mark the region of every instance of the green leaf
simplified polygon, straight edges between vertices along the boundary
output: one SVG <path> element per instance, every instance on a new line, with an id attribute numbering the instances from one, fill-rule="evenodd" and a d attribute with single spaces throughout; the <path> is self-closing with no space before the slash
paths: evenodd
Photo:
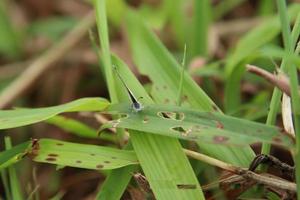
<path id="1" fill-rule="evenodd" d="M 42 108 L 28 109 L 6 110 L 0 111 L 0 129 L 5 129 L 18 127 L 27 125 L 43 121 L 48 119 L 56 115 L 66 112 L 90 111 L 100 111 L 104 109 L 109 105 L 108 101 L 102 98 L 83 98 L 68 103 L 56 106 Z"/>
<path id="2" fill-rule="evenodd" d="M 134 152 L 132 151 L 121 150 L 108 147 L 93 145 L 82 144 L 66 142 L 58 140 L 48 139 L 36 139 L 32 141 L 20 144 L 0 153 L 0 163 L 1 161 L 0 170 L 14 164 L 19 161 L 23 158 L 27 156 L 33 159 L 34 161 L 59 165 L 74 167 L 79 168 L 100 170 L 113 169 L 123 167 L 129 165 L 133 165 L 138 164 L 137 158 Z"/>
<path id="3" fill-rule="evenodd" d="M 44 18 L 33 22 L 30 26 L 28 32 L 34 36 L 45 36 L 49 38 L 54 41 L 60 38 L 64 32 L 69 30 L 73 28 L 76 25 L 77 21 L 75 18 L 67 16 L 62 16 L 58 17 L 54 17 Z"/>
<path id="4" fill-rule="evenodd" d="M 127 19 L 127 28 L 134 60 L 137 66 L 143 74 L 148 75 L 153 84 L 151 94 L 155 101 L 161 104 L 173 104 L 174 106 L 177 97 L 179 85 L 179 80 L 181 72 L 181 67 L 168 51 L 140 19 L 140 17 L 131 12 Z M 199 147 L 211 156 L 230 163 L 244 167 L 248 166 L 254 156 L 254 154 L 250 147 L 246 147 L 242 149 L 234 149 L 232 148 L 212 145 L 205 143 L 198 143 Z M 215 104 L 193 80 L 186 72 L 183 79 L 183 106 L 189 106 L 204 111 L 220 111 L 218 107 Z"/>
<path id="5" fill-rule="evenodd" d="M 14 58 L 19 57 L 21 52 L 21 42 L 20 38 L 12 24 L 7 14 L 6 3 L 5 1 L 4 1 L 0 3 L 0 49 L 0 53 L 2 53 L 9 57 Z"/>
<path id="6" fill-rule="evenodd" d="M 54 125 L 66 131 L 78 136 L 88 138 L 95 138 L 109 141 L 115 143 L 116 141 L 116 136 L 110 133 L 103 132 L 100 136 L 97 134 L 97 130 L 94 129 L 88 126 L 81 122 L 74 119 L 63 117 L 65 116 L 56 116 L 49 118 L 46 122 L 53 125 Z"/>
<path id="7" fill-rule="evenodd" d="M 153 83 L 151 94 L 154 96 L 156 101 L 174 104 L 178 93 L 178 89 L 179 85 L 178 80 L 179 80 L 182 68 L 181 67 L 168 51 L 143 23 L 138 15 L 132 12 L 130 12 L 127 18 L 127 29 L 134 60 L 141 73 L 148 75 Z M 192 79 L 189 75 L 185 73 L 183 87 L 183 95 L 192 107 L 197 107 L 207 111 L 210 110 L 218 109 L 214 103 L 205 93 Z"/>
<path id="8" fill-rule="evenodd" d="M 0 169 L 2 169 L 14 164 L 21 160 L 26 154 L 26 150 L 29 148 L 30 142 L 27 142 L 20 144 L 12 147 L 12 148 L 1 152 L 0 155 Z"/>
<path id="9" fill-rule="evenodd" d="M 228 58 L 227 63 L 225 69 L 227 80 L 225 90 L 225 108 L 227 113 L 235 109 L 240 103 L 240 97 L 239 92 L 240 82 L 241 78 L 244 73 L 244 66 L 245 62 L 249 62 L 254 53 L 261 47 L 269 42 L 273 39 L 279 34 L 280 30 L 280 25 L 279 21 L 277 17 L 273 17 L 251 31 L 241 38 L 233 52 Z M 300 12 L 300 4 L 294 4 L 288 8 L 288 12 L 291 19 L 295 19 L 296 15 Z"/>
<path id="10" fill-rule="evenodd" d="M 37 162 L 49 163 L 53 164 L 73 167 L 80 168 L 100 170 L 120 168 L 129 165 L 138 164 L 137 158 L 134 152 L 132 151 L 121 150 L 112 148 L 93 145 L 81 144 L 59 141 L 60 140 L 45 139 L 41 139 L 32 147 L 33 149 L 31 155 L 33 156 L 33 160 Z"/>
<path id="11" fill-rule="evenodd" d="M 180 145 L 177 139 L 154 135 L 141 131 L 135 131 L 131 130 L 130 133 L 132 143 L 143 170 L 157 199 L 204 199 L 202 192 L 196 177 L 187 158 L 184 154 Z M 124 80 L 136 97 L 143 97 L 140 101 L 144 104 L 149 103 L 153 103 L 153 101 L 145 91 L 143 87 L 135 77 L 134 75 L 122 61 L 116 58 L 111 59 Z M 194 189 L 184 190 L 177 187 L 182 184 L 191 185 L 197 187 Z M 119 79 L 116 85 L 123 86 Z M 125 99 L 130 100 L 126 93 Z"/>
<path id="12" fill-rule="evenodd" d="M 280 145 L 290 149 L 294 147 L 293 141 L 286 133 L 282 133 L 281 130 L 276 127 L 237 118 L 216 113 L 195 111 L 194 109 L 183 108 L 174 106 L 160 105 L 146 105 L 143 110 L 139 112 L 133 112 L 129 104 L 117 104 L 109 107 L 107 111 L 115 114 L 115 112 L 126 116 L 120 119 L 114 120 L 107 124 L 103 125 L 103 128 L 112 127 L 117 127 L 138 130 L 142 130 L 153 133 L 197 142 L 227 145 L 244 146 L 259 142 L 265 142 Z M 179 120 L 175 117 L 179 115 Z"/>
<path id="13" fill-rule="evenodd" d="M 20 179 L 19 179 L 16 171 L 16 167 L 14 165 L 10 165 L 12 166 L 9 166 L 7 171 L 8 171 L 9 180 L 11 193 L 12 199 L 16 199 L 21 200 L 23 199 L 23 195 L 21 191 L 20 184 Z M 6 149 L 8 150 L 12 148 L 11 140 L 10 137 L 5 137 L 4 140 Z"/>

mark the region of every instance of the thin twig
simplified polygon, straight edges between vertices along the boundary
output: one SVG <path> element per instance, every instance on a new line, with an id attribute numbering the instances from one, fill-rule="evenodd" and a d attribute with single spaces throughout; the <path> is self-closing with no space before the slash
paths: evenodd
<path id="1" fill-rule="evenodd" d="M 289 80 L 284 74 L 280 73 L 277 75 L 275 75 L 265 70 L 253 65 L 249 65 L 249 63 L 246 67 L 248 71 L 257 75 L 263 78 L 280 89 L 281 91 L 285 93 L 289 96 L 291 95 L 290 89 Z"/>
<path id="2" fill-rule="evenodd" d="M 84 36 L 88 29 L 94 25 L 95 21 L 94 12 L 89 12 L 77 26 L 73 29 L 59 42 L 52 47 L 46 52 L 38 58 L 14 81 L 6 88 L 1 92 L 0 97 L 0 108 L 4 108 L 19 96 L 24 91 L 29 87 L 47 70 L 54 66 L 54 63 L 61 59 L 67 52 L 71 50 L 80 39 Z"/>
<path id="3" fill-rule="evenodd" d="M 200 153 L 185 149 L 184 150 L 184 151 L 186 155 L 195 159 L 200 160 L 211 165 L 221 168 L 225 170 L 241 176 L 246 179 L 253 180 L 258 183 L 266 185 L 271 187 L 290 191 L 295 193 L 296 191 L 296 184 L 292 182 L 286 181 L 279 178 L 274 178 L 268 175 L 263 175 L 257 174 L 249 170 L 238 167 L 232 165 L 216 159 L 205 155 Z"/>

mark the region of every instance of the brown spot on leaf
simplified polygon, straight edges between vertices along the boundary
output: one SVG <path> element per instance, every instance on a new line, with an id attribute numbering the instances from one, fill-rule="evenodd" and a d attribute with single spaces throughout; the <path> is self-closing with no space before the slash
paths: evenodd
<path id="1" fill-rule="evenodd" d="M 217 121 L 216 123 L 216 127 L 219 129 L 224 129 L 224 126 L 221 122 Z"/>
<path id="2" fill-rule="evenodd" d="M 166 90 L 168 88 L 167 85 L 164 85 L 163 88 L 164 89 Z"/>
<path id="3" fill-rule="evenodd" d="M 104 167 L 102 164 L 99 164 L 95 167 L 99 169 L 100 169 Z"/>
<path id="4" fill-rule="evenodd" d="M 278 136 L 277 136 L 273 138 L 273 141 L 277 143 L 282 143 L 282 139 Z"/>
<path id="5" fill-rule="evenodd" d="M 170 99 L 166 98 L 165 100 L 164 98 L 164 103 L 167 104 L 170 102 Z"/>
<path id="6" fill-rule="evenodd" d="M 229 140 L 229 138 L 224 136 L 214 136 L 213 138 L 213 142 L 216 143 L 223 143 Z"/>
<path id="7" fill-rule="evenodd" d="M 110 157 L 113 159 L 116 159 L 116 157 L 114 156 Z"/>
<path id="8" fill-rule="evenodd" d="M 104 161 L 104 163 L 108 164 L 112 162 L 109 161 Z"/>
<path id="9" fill-rule="evenodd" d="M 56 143 L 57 146 L 63 146 L 65 144 L 61 143 Z"/>
<path id="10" fill-rule="evenodd" d="M 95 154 L 93 153 L 89 154 L 92 156 L 95 156 Z"/>
<path id="11" fill-rule="evenodd" d="M 56 161 L 56 158 L 50 157 L 45 159 L 47 160 L 45 161 L 49 161 L 52 162 Z"/>
<path id="12" fill-rule="evenodd" d="M 78 160 L 77 159 L 76 163 L 82 163 L 82 161 Z"/>
<path id="13" fill-rule="evenodd" d="M 50 157 L 58 157 L 58 154 L 54 154 L 52 153 L 47 155 Z"/>
<path id="14" fill-rule="evenodd" d="M 180 189 L 195 189 L 198 187 L 194 184 L 177 184 L 177 188 Z"/>
<path id="15" fill-rule="evenodd" d="M 143 123 L 148 123 L 149 122 L 149 118 L 145 116 L 143 120 Z"/>
<path id="16" fill-rule="evenodd" d="M 183 95 L 182 98 L 182 100 L 183 102 L 188 100 L 188 96 L 187 95 Z"/>

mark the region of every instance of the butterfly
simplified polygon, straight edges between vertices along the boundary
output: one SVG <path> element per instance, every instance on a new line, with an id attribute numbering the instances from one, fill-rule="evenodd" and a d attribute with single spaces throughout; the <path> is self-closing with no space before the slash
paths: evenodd
<path id="1" fill-rule="evenodd" d="M 132 103 L 132 109 L 136 112 L 138 112 L 142 110 L 143 108 L 143 106 L 134 95 L 133 93 L 126 84 L 125 82 L 118 71 L 117 70 L 116 66 L 113 66 L 114 69 L 117 75 L 126 89 Z"/>

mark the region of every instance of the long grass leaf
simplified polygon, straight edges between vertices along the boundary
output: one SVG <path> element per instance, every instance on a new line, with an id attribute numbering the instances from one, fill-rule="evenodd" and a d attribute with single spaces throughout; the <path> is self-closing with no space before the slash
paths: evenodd
<path id="1" fill-rule="evenodd" d="M 94 129 L 77 120 L 69 118 L 62 116 L 55 116 L 46 120 L 47 123 L 54 125 L 66 131 L 78 136 L 88 138 L 95 138 L 104 140 L 115 143 L 116 141 L 116 136 L 110 133 L 103 132 L 100 136 L 97 134 L 97 130 Z"/>
<path id="2" fill-rule="evenodd" d="M 17 127 L 28 125 L 46 120 L 56 115 L 66 112 L 92 111 L 100 111 L 104 109 L 109 105 L 108 101 L 102 98 L 83 98 L 68 103 L 56 106 L 42 108 L 28 109 L 4 110 L 0 110 L 0 129 L 16 128 Z"/>
<path id="3" fill-rule="evenodd" d="M 292 149 L 294 148 L 293 141 L 290 136 L 276 127 L 237 118 L 216 113 L 206 112 L 201 112 L 190 109 L 173 106 L 161 105 L 146 105 L 143 110 L 138 113 L 133 113 L 128 104 L 118 104 L 110 106 L 106 112 L 126 114 L 126 117 L 118 119 L 104 125 L 103 128 L 112 127 L 119 127 L 137 130 L 144 130 L 151 133 L 164 135 L 197 142 L 201 141 L 205 143 L 211 143 L 219 145 L 234 145 L 242 147 L 248 145 L 258 142 L 262 142 L 271 143 L 284 146 L 285 148 Z M 178 114 L 180 117 L 176 118 Z"/>
<path id="4" fill-rule="evenodd" d="M 15 166 L 14 165 L 10 165 L 8 169 L 8 173 L 10 185 L 10 187 L 12 199 L 16 199 L 21 200 L 23 199 L 23 196 L 20 185 L 20 178 L 18 178 L 18 177 Z M 7 150 L 10 150 L 12 148 L 12 144 L 9 136 L 4 138 L 5 144 L 5 146 Z"/>
<path id="5" fill-rule="evenodd" d="M 74 167 L 79 168 L 101 170 L 120 168 L 125 166 L 138 164 L 137 158 L 134 152 L 132 151 L 121 150 L 113 148 L 100 146 L 83 144 L 73 143 L 50 139 L 36 139 L 30 142 L 26 142 L 18 145 L 0 153 L 0 160 L 1 162 L 0 169 L 4 168 L 9 167 L 27 156 L 37 162 L 48 163 L 58 165 Z"/>
<path id="6" fill-rule="evenodd" d="M 299 191 L 300 191 L 300 159 L 299 155 L 300 147 L 300 107 L 299 103 L 300 101 L 298 81 L 298 76 L 297 67 L 289 60 L 287 60 L 289 68 L 288 71 L 287 69 L 290 78 L 291 96 L 292 108 L 294 120 L 296 140 L 296 145 L 297 149 L 296 149 L 294 157 L 296 165 L 296 171 L 295 175 L 297 184 L 297 191 Z M 294 46 L 293 41 L 297 41 L 296 40 L 292 38 L 292 36 L 290 28 L 288 15 L 286 11 L 286 4 L 285 0 L 277 0 L 277 6 L 279 14 L 282 27 L 282 32 L 285 50 L 289 53 L 293 53 L 295 44 Z M 298 34 L 295 38 L 299 38 L 299 31 L 294 29 Z M 297 197 L 299 200 L 300 196 L 300 193 L 298 192 L 297 193 Z M 298 18 L 299 20 L 300 16 L 298 12 L 298 14 Z M 298 28 L 299 25 L 298 25 L 293 28 Z M 299 23 L 298 19 L 297 22 Z"/>

